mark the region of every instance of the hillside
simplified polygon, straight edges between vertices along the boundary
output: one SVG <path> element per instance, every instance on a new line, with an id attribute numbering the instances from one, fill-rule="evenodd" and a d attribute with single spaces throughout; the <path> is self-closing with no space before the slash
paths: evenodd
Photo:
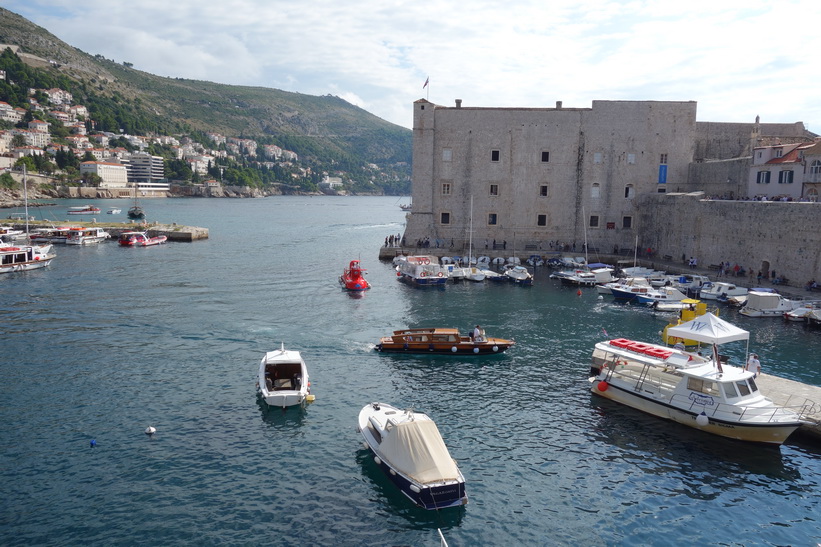
<path id="1" fill-rule="evenodd" d="M 335 96 L 314 96 L 266 88 L 224 85 L 210 82 L 161 77 L 81 51 L 67 44 L 41 27 L 10 11 L 0 8 L 0 44 L 20 46 L 19 56 L 28 64 L 58 76 L 65 76 L 77 83 L 75 93 L 116 103 L 134 110 L 137 117 L 151 119 L 152 123 L 141 123 L 140 127 L 194 134 L 211 131 L 230 136 L 240 136 L 280 145 L 296 152 L 315 169 L 329 170 L 340 165 L 354 171 L 369 163 L 393 170 L 392 178 L 406 179 L 406 183 L 392 191 L 409 191 L 409 174 L 411 158 L 411 131 L 381 119 Z"/>

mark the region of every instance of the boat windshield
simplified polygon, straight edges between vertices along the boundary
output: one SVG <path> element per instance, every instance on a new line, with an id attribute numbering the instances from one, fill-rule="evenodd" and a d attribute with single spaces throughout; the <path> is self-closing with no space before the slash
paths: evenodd
<path id="1" fill-rule="evenodd" d="M 688 384 L 687 386 L 689 390 L 720 397 L 720 392 L 717 383 L 712 381 L 694 377 L 688 377 Z"/>

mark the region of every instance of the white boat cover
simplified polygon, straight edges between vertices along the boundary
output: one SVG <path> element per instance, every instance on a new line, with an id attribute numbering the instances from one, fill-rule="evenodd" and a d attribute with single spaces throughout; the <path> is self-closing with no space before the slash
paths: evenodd
<path id="1" fill-rule="evenodd" d="M 381 444 L 379 449 L 384 459 L 400 472 L 414 479 L 422 485 L 447 480 L 457 480 L 459 476 L 457 465 L 451 457 L 435 423 L 428 420 L 418 420 L 399 423 L 394 426 Z"/>
<path id="2" fill-rule="evenodd" d="M 667 329 L 667 336 L 693 340 L 706 343 L 721 344 L 734 341 L 745 340 L 749 340 L 749 332 L 739 328 L 726 321 L 719 318 L 712 313 L 708 312 L 692 320 Z"/>

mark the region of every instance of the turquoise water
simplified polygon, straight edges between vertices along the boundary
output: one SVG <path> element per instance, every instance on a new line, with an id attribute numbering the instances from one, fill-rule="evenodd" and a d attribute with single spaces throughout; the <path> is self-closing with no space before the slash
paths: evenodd
<path id="1" fill-rule="evenodd" d="M 377 250 L 388 234 L 402 233 L 404 216 L 395 198 L 278 197 L 253 200 L 145 200 L 149 220 L 209 227 L 210 240 L 134 249 L 115 246 L 62 247 L 49 269 L 0 277 L 0 318 L 3 328 L 0 485 L 0 541 L 4 545 L 144 544 L 251 545 L 436 545 L 440 527 L 451 545 L 771 544 L 812 545 L 821 540 L 819 515 L 820 448 L 792 440 L 778 450 L 725 440 L 637 413 L 590 395 L 587 374 L 593 344 L 606 336 L 656 341 L 665 317 L 566 288 L 537 271 L 534 287 L 472 283 L 422 291 L 397 282 L 390 264 L 377 262 Z M 359 409 L 376 399 L 426 412 L 435 420 L 467 480 L 468 506 L 433 513 L 413 507 L 375 467 L 354 427 Z M 454 326 L 466 329 L 478 323 L 491 335 L 515 338 L 518 344 L 505 355 L 474 360 L 457 357 L 391 356 L 371 350 L 378 337 L 405 326 Z M 746 319 L 727 309 L 722 316 L 749 330 L 765 371 L 821 386 L 821 333 L 778 320 Z M 306 358 L 316 400 L 304 410 L 266 410 L 253 390 L 259 358 L 282 343 Z M 358 298 L 341 291 L 336 278 L 352 258 L 360 258 L 374 288 Z M 63 220 L 65 208 L 86 201 L 66 201 L 33 214 Z M 746 348 L 731 343 L 726 352 L 738 363 Z M 142 432 L 149 424 L 158 429 L 151 439 Z M 118 201 L 100 201 L 104 210 Z"/>

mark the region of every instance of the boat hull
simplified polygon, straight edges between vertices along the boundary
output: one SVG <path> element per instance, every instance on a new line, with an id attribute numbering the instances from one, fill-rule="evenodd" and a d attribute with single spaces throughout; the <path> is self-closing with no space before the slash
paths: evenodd
<path id="1" fill-rule="evenodd" d="M 376 351 L 384 353 L 417 354 L 470 356 L 502 354 L 514 344 L 509 340 L 492 340 L 487 342 L 475 343 L 426 343 L 421 342 L 399 343 L 381 343 L 376 346 Z"/>
<path id="2" fill-rule="evenodd" d="M 717 419 L 709 416 L 707 425 L 699 425 L 697 418 L 705 408 L 695 406 L 693 411 L 683 410 L 661 401 L 640 395 L 634 390 L 634 386 L 623 387 L 596 377 L 591 378 L 592 385 L 591 390 L 594 394 L 657 417 L 670 420 L 699 430 L 729 438 L 751 442 L 778 445 L 782 444 L 801 424 L 800 422 L 761 424 L 750 425 Z M 602 382 L 607 383 L 606 387 L 602 390 Z"/>
<path id="3" fill-rule="evenodd" d="M 33 246 L 12 246 L 0 247 L 0 273 L 9 273 L 34 270 L 47 267 L 56 256 L 53 252 L 50 245 L 41 247 Z"/>

